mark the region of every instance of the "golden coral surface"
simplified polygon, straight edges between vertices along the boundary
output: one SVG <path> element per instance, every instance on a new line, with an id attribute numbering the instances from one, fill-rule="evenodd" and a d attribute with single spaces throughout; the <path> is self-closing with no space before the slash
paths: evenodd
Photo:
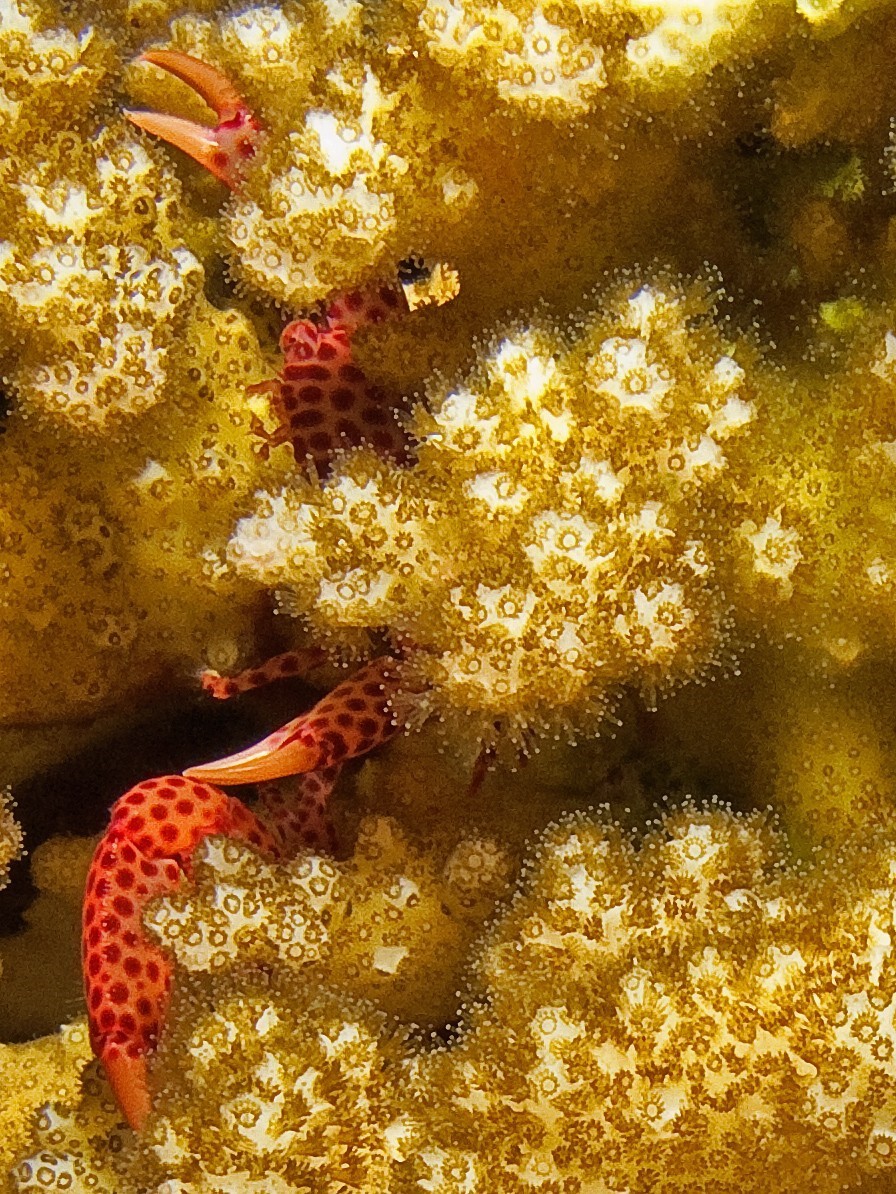
<path id="1" fill-rule="evenodd" d="M 0 759 L 19 805 L 0 804 L 0 881 L 11 904 L 0 945 L 0 1163 L 6 1190 L 211 1193 L 658 1194 L 896 1191 L 896 367 L 895 6 L 886 0 L 607 1 L 337 0 L 227 7 L 148 0 L 0 1 Z M 191 881 L 147 907 L 143 924 L 175 964 L 174 1002 L 150 1076 L 152 1113 L 140 1137 L 125 1127 L 87 1045 L 77 973 L 77 918 L 85 864 L 103 817 L 94 795 L 203 754 L 295 714 L 298 687 L 215 718 L 196 691 L 200 670 L 233 671 L 287 646 L 324 646 L 332 673 L 388 649 L 396 658 L 395 717 L 410 731 L 342 782 L 333 808 L 341 851 L 274 862 L 220 837 L 200 844 Z M 367 448 L 339 455 L 323 479 L 256 435 L 274 416 L 258 384 L 278 373 L 280 328 L 347 289 L 400 276 L 412 301 L 407 316 L 359 331 L 352 350 L 370 379 L 406 401 L 411 460 L 401 466 Z M 210 118 L 196 95 L 137 55 L 174 46 L 231 77 L 265 132 L 234 194 L 126 121 L 129 107 Z M 495 768 L 478 787 L 477 757 Z"/>

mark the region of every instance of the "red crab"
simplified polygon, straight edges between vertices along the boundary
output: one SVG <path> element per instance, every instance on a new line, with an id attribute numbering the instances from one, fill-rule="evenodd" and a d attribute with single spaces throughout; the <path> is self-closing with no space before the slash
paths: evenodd
<path id="1" fill-rule="evenodd" d="M 217 762 L 188 769 L 184 775 L 150 779 L 135 786 L 113 806 L 110 824 L 93 857 L 85 895 L 82 949 L 91 1040 L 129 1123 L 139 1131 L 150 1108 L 145 1069 L 164 1021 L 171 979 L 171 965 L 162 950 L 147 940 L 140 921 L 146 902 L 189 879 L 194 848 L 209 834 L 225 833 L 276 857 L 303 843 L 332 849 L 326 803 L 344 761 L 370 751 L 396 733 L 390 704 L 396 688 L 390 656 L 370 662 L 306 713 L 253 746 Z M 336 449 L 365 442 L 401 460 L 407 444 L 384 394 L 370 384 L 352 359 L 351 338 L 358 326 L 408 310 L 400 285 L 341 295 L 322 312 L 290 323 L 281 335 L 284 363 L 280 376 L 253 389 L 270 394 L 281 428 L 266 437 L 269 445 L 290 442 L 299 461 L 309 460 L 322 477 Z M 192 86 L 219 115 L 216 128 L 157 113 L 128 113 L 132 122 L 187 152 L 234 190 L 257 147 L 261 126 L 230 82 L 214 68 L 176 50 L 145 53 L 142 57 Z M 203 684 L 216 697 L 226 697 L 276 678 L 305 673 L 323 661 L 322 651 L 290 652 L 230 680 L 208 673 Z M 263 820 L 214 785 L 262 782 L 259 805 Z M 293 774 L 300 777 L 289 796 L 264 782 Z"/>
<path id="2" fill-rule="evenodd" d="M 325 476 L 335 451 L 366 443 L 402 462 L 406 457 L 407 439 L 395 416 L 399 404 L 374 385 L 352 359 L 352 333 L 360 327 L 409 312 L 403 287 L 397 281 L 363 290 L 354 290 L 331 300 L 323 310 L 287 324 L 280 339 L 285 365 L 277 378 L 252 387 L 250 392 L 269 394 L 279 427 L 269 433 L 257 419 L 252 429 L 264 439 L 263 454 L 273 446 L 291 442 L 298 463 L 311 462 L 320 477 Z M 142 59 L 174 75 L 195 90 L 219 117 L 215 128 L 179 117 L 151 112 L 127 112 L 128 118 L 141 129 L 158 136 L 190 155 L 231 189 L 236 191 L 258 146 L 263 128 L 231 82 L 217 69 L 176 49 L 144 52 Z"/>
<path id="3" fill-rule="evenodd" d="M 165 1017 L 171 981 L 171 964 L 162 950 L 147 939 L 140 920 L 147 901 L 174 889 L 191 874 L 191 858 L 198 844 L 209 834 L 223 834 L 247 843 L 275 858 L 287 855 L 302 843 L 331 850 L 333 844 L 325 804 L 345 761 L 364 754 L 390 738 L 397 729 L 390 710 L 395 687 L 389 656 L 367 664 L 305 713 L 255 745 L 218 761 L 188 769 L 183 776 L 168 776 L 141 781 L 114 804 L 109 826 L 94 854 L 84 895 L 82 949 L 91 1044 L 103 1064 L 124 1115 L 135 1130 L 141 1129 L 150 1108 L 146 1077 L 147 1057 L 154 1049 Z M 214 695 L 224 697 L 279 677 L 300 674 L 321 661 L 320 652 L 289 652 L 228 681 L 210 673 L 204 684 Z M 259 803 L 264 820 L 215 785 L 251 783 L 299 775 L 294 794 L 263 786 Z"/>

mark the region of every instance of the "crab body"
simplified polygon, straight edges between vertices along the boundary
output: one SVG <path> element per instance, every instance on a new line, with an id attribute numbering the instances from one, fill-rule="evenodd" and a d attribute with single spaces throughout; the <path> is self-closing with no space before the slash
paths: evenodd
<path id="1" fill-rule="evenodd" d="M 257 423 L 253 429 L 266 440 L 265 449 L 288 441 L 299 463 L 311 461 L 318 476 L 325 477 L 334 454 L 339 450 L 367 444 L 401 462 L 407 456 L 407 438 L 396 417 L 397 405 L 380 387 L 372 385 L 353 359 L 352 334 L 357 328 L 408 312 L 402 288 L 397 284 L 350 292 L 332 302 L 321 319 L 301 318 L 286 325 L 279 342 L 284 358 L 283 369 L 277 378 L 252 388 L 255 393 L 268 393 L 279 427 L 271 434 Z"/>

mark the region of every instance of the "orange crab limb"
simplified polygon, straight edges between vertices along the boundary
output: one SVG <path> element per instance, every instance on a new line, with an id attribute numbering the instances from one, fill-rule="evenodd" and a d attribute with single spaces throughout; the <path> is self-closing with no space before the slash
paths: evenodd
<path id="1" fill-rule="evenodd" d="M 184 773 L 188 778 L 236 784 L 257 782 L 305 772 L 315 772 L 368 752 L 394 735 L 398 728 L 392 716 L 391 700 L 396 691 L 395 660 L 385 655 L 363 667 L 352 677 L 336 687 L 307 713 L 292 721 L 251 747 L 215 762 L 190 768 Z"/>
<path id="2" fill-rule="evenodd" d="M 280 679 L 306 676 L 327 661 L 327 655 L 322 649 L 311 647 L 285 652 L 271 658 L 257 667 L 248 669 L 227 678 L 212 670 L 205 670 L 201 676 L 202 688 L 215 699 L 228 699 L 241 693 L 252 690 Z"/>
<path id="3" fill-rule="evenodd" d="M 154 1049 L 164 1020 L 171 983 L 171 966 L 162 949 L 147 939 L 142 926 L 142 912 L 148 900 L 173 890 L 190 872 L 192 854 L 201 839 L 217 832 L 242 840 L 274 856 L 280 854 L 274 837 L 241 802 L 212 786 L 174 775 L 139 783 L 114 804 L 108 830 L 97 847 L 88 875 L 83 912 L 82 950 L 91 1045 L 105 1069 L 125 1117 L 135 1130 L 141 1129 L 150 1108 L 146 1077 L 147 1056 Z"/>
<path id="4" fill-rule="evenodd" d="M 155 65 L 178 78 L 192 88 L 218 115 L 218 125 L 210 127 L 180 117 L 148 111 L 130 111 L 125 113 L 130 121 L 148 133 L 158 136 L 186 153 L 233 190 L 238 186 L 247 160 L 255 154 L 261 127 L 234 86 L 222 72 L 202 61 L 177 50 L 154 50 L 141 54 L 141 60 Z"/>

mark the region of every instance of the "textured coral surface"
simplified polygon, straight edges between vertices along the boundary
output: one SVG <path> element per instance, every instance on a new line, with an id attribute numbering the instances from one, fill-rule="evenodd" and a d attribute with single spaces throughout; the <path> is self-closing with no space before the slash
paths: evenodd
<path id="1" fill-rule="evenodd" d="M 890 0 L 610 0 L 297 0 L 223 8 L 206 0 L 0 0 L 0 772 L 0 999 L 0 1189 L 172 1194 L 531 1194 L 896 1192 L 896 73 L 896 8 Z M 390 744 L 342 772 L 319 843 L 275 858 L 221 836 L 204 838 L 178 881 L 133 914 L 173 968 L 173 1000 L 148 1072 L 150 1112 L 140 1133 L 125 1126 L 100 1064 L 91 1061 L 79 970 L 78 921 L 86 870 L 109 804 L 134 783 L 237 751 L 290 720 L 359 665 L 388 657 Z M 140 52 L 166 49 L 198 57 L 229 79 L 262 130 L 227 186 L 127 118 L 137 108 L 215 125 L 200 95 Z M 330 452 L 310 438 L 362 393 L 372 442 Z M 314 664 L 258 692 L 252 668 L 285 650 Z M 241 790 L 263 821 L 300 790 L 287 778 L 276 794 Z M 381 321 L 351 315 L 385 292 L 397 314 Z"/>

